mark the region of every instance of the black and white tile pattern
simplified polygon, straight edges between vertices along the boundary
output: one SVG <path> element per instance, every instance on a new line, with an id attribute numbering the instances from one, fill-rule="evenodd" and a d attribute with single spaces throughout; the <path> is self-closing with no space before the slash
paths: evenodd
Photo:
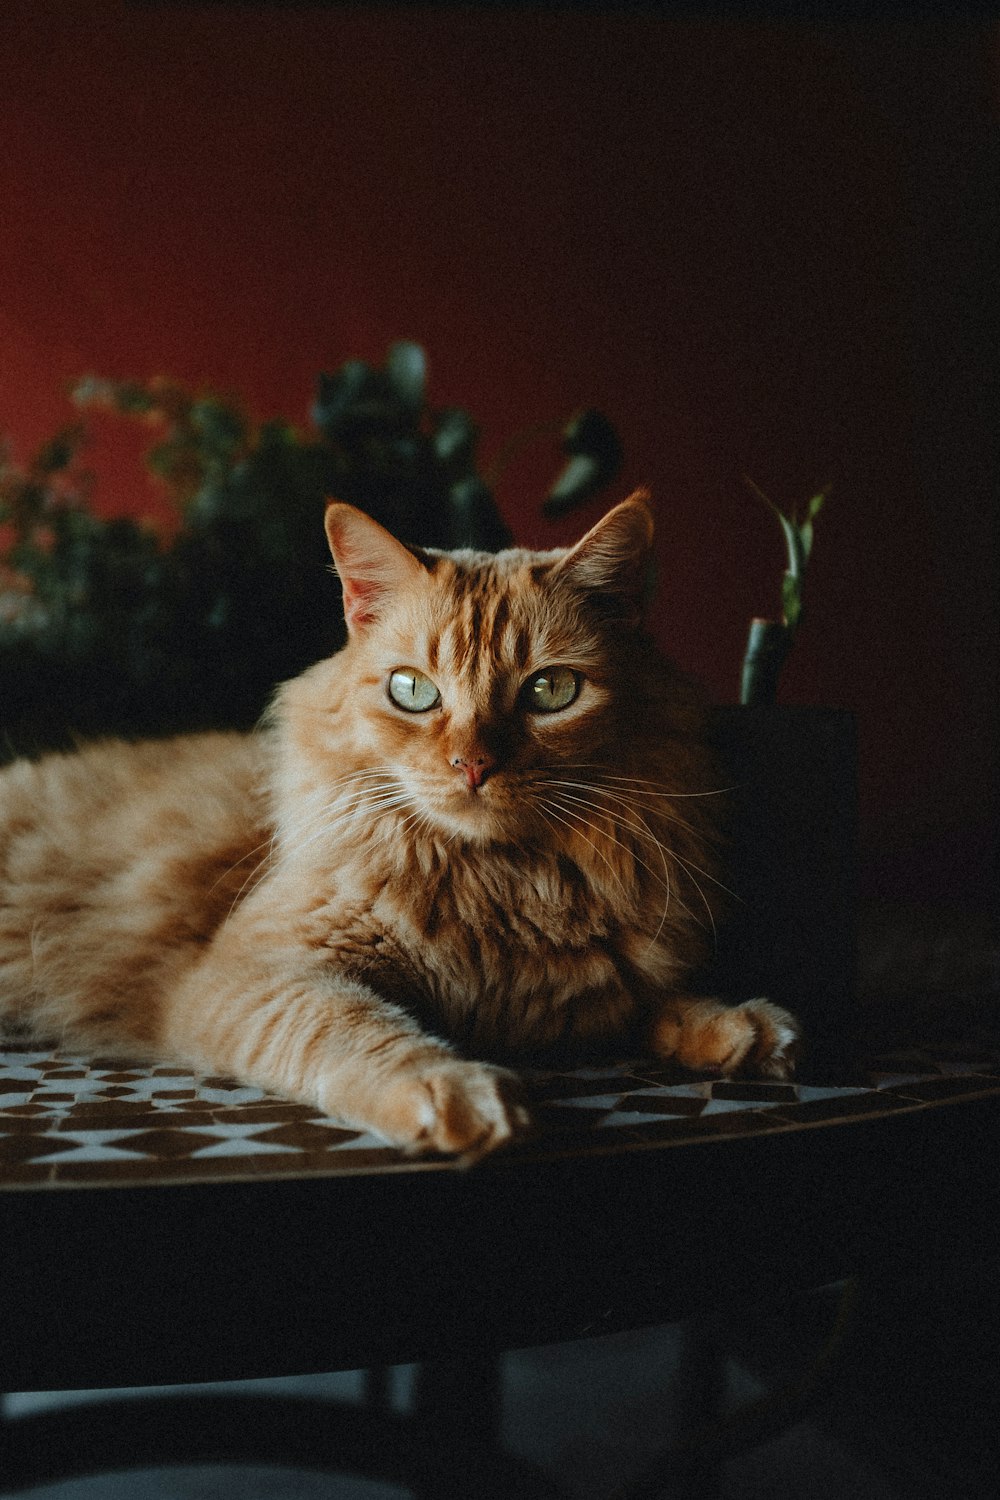
<path id="1" fill-rule="evenodd" d="M 9 1044 L 0 1053 L 0 1186 L 84 1185 L 296 1174 L 452 1169 L 447 1158 L 411 1160 L 375 1136 L 345 1127 L 313 1110 L 223 1078 L 197 1078 L 182 1068 L 78 1057 L 38 1047 Z M 946 1055 L 915 1050 L 883 1058 L 845 1079 L 775 1083 L 684 1077 L 668 1064 L 643 1060 L 563 1072 L 527 1073 L 539 1130 L 514 1150 L 525 1156 L 604 1151 L 778 1130 L 847 1117 L 926 1106 L 940 1100 L 1000 1091 L 1000 1053 L 992 1047 L 956 1046 Z"/>

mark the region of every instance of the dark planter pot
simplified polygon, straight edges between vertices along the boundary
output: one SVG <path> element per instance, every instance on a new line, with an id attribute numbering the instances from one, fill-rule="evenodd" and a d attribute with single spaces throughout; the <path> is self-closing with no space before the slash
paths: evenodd
<path id="1" fill-rule="evenodd" d="M 799 1016 L 805 1031 L 807 1066 L 840 1065 L 854 1056 L 857 1034 L 856 991 L 857 899 L 857 743 L 854 716 L 836 709 L 771 705 L 721 707 L 712 712 L 711 733 L 726 785 L 732 788 L 723 881 L 736 896 L 719 928 L 716 953 L 702 981 L 714 991 L 739 999 L 763 994 Z"/>

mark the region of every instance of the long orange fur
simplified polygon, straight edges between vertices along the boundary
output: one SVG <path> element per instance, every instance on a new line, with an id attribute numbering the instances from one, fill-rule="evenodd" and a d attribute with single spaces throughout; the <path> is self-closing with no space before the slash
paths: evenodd
<path id="1" fill-rule="evenodd" d="M 313 1105 L 408 1148 L 480 1156 L 529 1125 L 511 1062 L 572 1044 L 645 1045 L 692 1068 L 788 1075 L 797 1030 L 791 1017 L 763 1000 L 732 1008 L 684 991 L 714 918 L 716 778 L 700 737 L 701 717 L 692 689 L 642 634 L 637 603 L 653 526 L 643 493 L 616 507 L 571 550 L 440 553 L 403 546 L 363 513 L 333 502 L 326 531 L 343 587 L 350 638 L 343 650 L 281 687 L 266 724 L 254 734 L 210 734 L 136 745 L 109 741 L 0 772 L 0 1023 L 86 1051 L 167 1058 L 235 1076 Z M 421 671 L 441 694 L 432 709 L 411 713 L 389 698 L 386 682 L 401 667 Z M 572 670 L 577 696 L 555 711 L 538 711 L 524 686 L 554 666 Z"/>

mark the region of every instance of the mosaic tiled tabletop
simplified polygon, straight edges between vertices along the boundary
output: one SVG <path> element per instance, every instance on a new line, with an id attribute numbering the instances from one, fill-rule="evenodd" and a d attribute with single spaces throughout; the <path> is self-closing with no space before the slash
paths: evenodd
<path id="1" fill-rule="evenodd" d="M 181 1068 L 82 1058 L 36 1047 L 7 1045 L 0 1053 L 0 1187 L 99 1185 L 318 1174 L 457 1169 L 449 1158 L 410 1159 L 375 1136 L 349 1129 L 311 1109 L 222 1078 L 198 1078 Z M 699 1139 L 786 1130 L 897 1111 L 923 1109 L 965 1097 L 995 1096 L 1000 1106 L 1000 1048 L 965 1044 L 942 1051 L 913 1050 L 876 1059 L 842 1079 L 783 1084 L 682 1077 L 670 1065 L 642 1060 L 564 1072 L 527 1073 L 537 1124 L 534 1134 L 512 1150 L 526 1158 L 678 1145 Z"/>

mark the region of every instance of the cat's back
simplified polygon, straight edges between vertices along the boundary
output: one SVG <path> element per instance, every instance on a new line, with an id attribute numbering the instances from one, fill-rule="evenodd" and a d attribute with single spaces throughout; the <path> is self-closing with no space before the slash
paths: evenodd
<path id="1" fill-rule="evenodd" d="M 266 859 L 269 842 L 266 737 L 212 733 L 146 743 L 98 742 L 74 752 L 15 762 L 0 772 L 0 1030 L 9 1025 L 33 1035 L 58 1037 L 87 1051 L 146 1050 L 157 1033 L 159 994 L 210 939 Z"/>
<path id="2" fill-rule="evenodd" d="M 15 878 L 22 861 L 35 862 L 49 855 L 71 863 L 84 857 L 88 864 L 118 865 L 147 851 L 176 843 L 203 845 L 237 840 L 242 830 L 259 827 L 266 814 L 267 742 L 262 736 L 231 733 L 209 733 L 136 743 L 114 740 L 96 742 L 71 752 L 50 753 L 35 760 L 17 760 L 0 771 L 0 877 Z"/>

